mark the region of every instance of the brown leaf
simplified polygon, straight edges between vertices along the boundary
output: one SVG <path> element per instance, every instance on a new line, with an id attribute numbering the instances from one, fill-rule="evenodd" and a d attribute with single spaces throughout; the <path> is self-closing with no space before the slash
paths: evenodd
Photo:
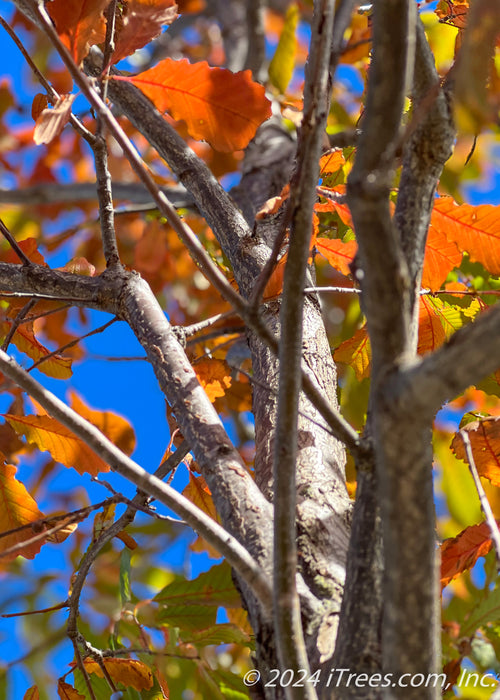
<path id="1" fill-rule="evenodd" d="M 500 417 L 484 418 L 479 421 L 474 421 L 464 426 L 463 430 L 466 431 L 469 437 L 476 467 L 479 475 L 485 477 L 495 486 L 500 486 Z M 456 433 L 452 441 L 451 446 L 452 450 L 457 457 L 467 462 L 467 458 L 463 441 L 460 433 Z"/>
<path id="2" fill-rule="evenodd" d="M 33 138 L 36 145 L 50 143 L 55 137 L 59 135 L 70 119 L 72 104 L 77 95 L 74 94 L 60 96 L 53 108 L 47 108 L 42 111 L 36 121 Z"/>
<path id="3" fill-rule="evenodd" d="M 110 62 L 115 63 L 143 47 L 160 34 L 163 25 L 170 25 L 177 17 L 177 5 L 174 0 L 130 0 L 125 4 L 126 12 L 116 38 L 116 47 Z"/>

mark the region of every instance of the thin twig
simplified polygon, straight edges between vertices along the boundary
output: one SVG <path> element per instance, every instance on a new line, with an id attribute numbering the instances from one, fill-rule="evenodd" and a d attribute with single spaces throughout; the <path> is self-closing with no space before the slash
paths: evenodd
<path id="1" fill-rule="evenodd" d="M 0 231 L 8 242 L 17 255 L 24 265 L 32 266 L 32 262 L 29 258 L 20 247 L 19 245 L 8 229 L 4 223 L 0 218 Z"/>
<path id="2" fill-rule="evenodd" d="M 31 309 L 36 305 L 37 301 L 32 299 L 26 303 L 16 316 L 11 326 L 1 347 L 2 350 L 7 351 L 11 341 L 14 335 L 24 319 Z"/>
<path id="3" fill-rule="evenodd" d="M 479 476 L 475 461 L 469 436 L 466 430 L 462 429 L 459 433 L 463 441 L 470 470 L 480 502 L 481 507 L 487 523 L 495 550 L 497 568 L 497 572 L 500 573 L 500 531 L 490 505 Z"/>
<path id="4" fill-rule="evenodd" d="M 51 104 L 55 104 L 60 97 L 59 93 L 53 88 L 35 64 L 24 46 L 8 23 L 0 16 L 0 24 L 10 36 L 18 48 L 39 82 L 46 91 Z M 95 138 L 94 136 L 75 115 L 71 114 L 69 123 L 91 146 Z"/>
<path id="5" fill-rule="evenodd" d="M 119 320 L 116 316 L 113 319 L 99 327 L 71 341 L 42 357 L 28 368 L 27 371 L 30 372 L 55 355 L 59 355 L 66 350 L 76 345 L 87 338 L 100 333 Z"/>
<path id="6" fill-rule="evenodd" d="M 91 700 L 97 700 L 94 692 L 92 687 L 90 677 L 84 665 L 78 645 L 77 639 L 75 638 L 70 641 L 72 641 L 75 655 L 75 659 L 76 665 L 82 674 L 85 683 Z"/>
<path id="7" fill-rule="evenodd" d="M 206 540 L 218 550 L 238 572 L 261 602 L 264 610 L 270 610 L 272 594 L 270 584 L 266 575 L 246 549 L 222 527 L 210 518 L 186 498 L 150 474 L 122 452 L 95 427 L 46 389 L 30 375 L 12 358 L 0 349 L 0 366 L 2 372 L 32 396 L 54 417 L 81 439 L 115 471 L 133 483 L 141 490 L 165 504 L 175 512 Z"/>

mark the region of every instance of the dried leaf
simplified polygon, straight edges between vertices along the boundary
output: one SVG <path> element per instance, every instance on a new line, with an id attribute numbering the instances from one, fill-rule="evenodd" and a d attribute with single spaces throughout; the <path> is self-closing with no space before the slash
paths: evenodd
<path id="1" fill-rule="evenodd" d="M 160 34 L 163 25 L 170 25 L 177 17 L 177 5 L 174 0 L 129 0 L 125 6 L 125 15 L 117 34 L 115 51 L 110 62 L 115 63 L 143 47 Z"/>
<path id="2" fill-rule="evenodd" d="M 33 138 L 36 145 L 50 143 L 55 137 L 59 135 L 70 119 L 72 104 L 76 97 L 75 93 L 61 96 L 60 96 L 53 108 L 47 108 L 42 111 L 36 121 Z"/>

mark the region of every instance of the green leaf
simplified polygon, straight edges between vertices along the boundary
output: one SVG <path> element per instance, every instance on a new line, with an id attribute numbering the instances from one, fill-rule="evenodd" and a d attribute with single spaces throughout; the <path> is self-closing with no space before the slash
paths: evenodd
<path id="1" fill-rule="evenodd" d="M 168 606 L 160 608 L 156 617 L 156 624 L 160 626 L 177 627 L 181 630 L 198 630 L 213 626 L 215 623 L 217 611 L 216 607 L 205 607 L 200 605 Z"/>
<path id="2" fill-rule="evenodd" d="M 299 16 L 299 11 L 297 3 L 292 3 L 287 10 L 284 26 L 274 55 L 270 63 L 268 72 L 271 83 L 278 89 L 281 94 L 284 94 L 293 74 L 296 49 L 297 45 L 296 32 Z"/>
<path id="3" fill-rule="evenodd" d="M 180 577 L 162 589 L 153 600 L 158 603 L 170 605 L 210 606 L 241 607 L 241 600 L 239 594 L 236 590 L 231 575 L 231 567 L 224 562 L 213 567 L 208 571 L 203 573 L 195 579 L 190 581 Z"/>
<path id="4" fill-rule="evenodd" d="M 223 644 L 238 644 L 248 646 L 253 646 L 249 636 L 234 624 L 230 623 L 216 624 L 206 629 L 194 629 L 190 634 L 182 633 L 182 638 L 183 642 L 189 642 L 199 646 L 203 646 Z"/>
<path id="5" fill-rule="evenodd" d="M 471 637 L 475 634 L 477 629 L 485 625 L 490 622 L 500 620 L 500 586 L 491 591 L 489 594 L 478 606 L 474 608 L 472 613 L 464 623 L 460 630 L 460 637 Z"/>
<path id="6" fill-rule="evenodd" d="M 126 547 L 121 551 L 120 562 L 120 595 L 122 606 L 131 601 L 131 588 L 130 584 L 131 562 L 131 551 Z"/>

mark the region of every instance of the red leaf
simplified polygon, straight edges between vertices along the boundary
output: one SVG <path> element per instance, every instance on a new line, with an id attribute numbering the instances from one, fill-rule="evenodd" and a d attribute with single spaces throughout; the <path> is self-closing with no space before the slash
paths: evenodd
<path id="1" fill-rule="evenodd" d="M 252 81 L 250 70 L 236 73 L 220 68 L 212 68 L 205 62 L 191 64 L 186 60 L 165 59 L 155 67 L 132 78 L 119 78 L 131 81 L 149 97 L 160 111 L 167 111 L 177 120 L 185 120 L 190 136 L 195 139 L 208 141 L 216 150 L 229 151 L 244 149 L 253 137 L 259 125 L 271 115 L 271 103 L 266 99 L 264 87 Z"/>
<path id="2" fill-rule="evenodd" d="M 460 533 L 456 537 L 445 540 L 441 546 L 441 582 L 442 586 L 446 586 L 449 582 L 463 572 L 473 567 L 478 558 L 487 554 L 491 548 L 492 544 L 490 537 L 490 531 L 486 522 L 468 527 Z"/>
<path id="3" fill-rule="evenodd" d="M 77 66 L 81 63 L 87 54 L 91 45 L 105 41 L 105 23 L 102 14 L 110 0 L 54 0 L 47 4 L 47 9 L 55 25 L 60 38 L 70 51 Z"/>
<path id="4" fill-rule="evenodd" d="M 116 47 L 110 62 L 115 63 L 143 47 L 159 34 L 163 25 L 170 25 L 177 17 L 177 6 L 174 0 L 130 0 L 126 5 L 126 14 L 124 18 L 116 40 Z"/>

